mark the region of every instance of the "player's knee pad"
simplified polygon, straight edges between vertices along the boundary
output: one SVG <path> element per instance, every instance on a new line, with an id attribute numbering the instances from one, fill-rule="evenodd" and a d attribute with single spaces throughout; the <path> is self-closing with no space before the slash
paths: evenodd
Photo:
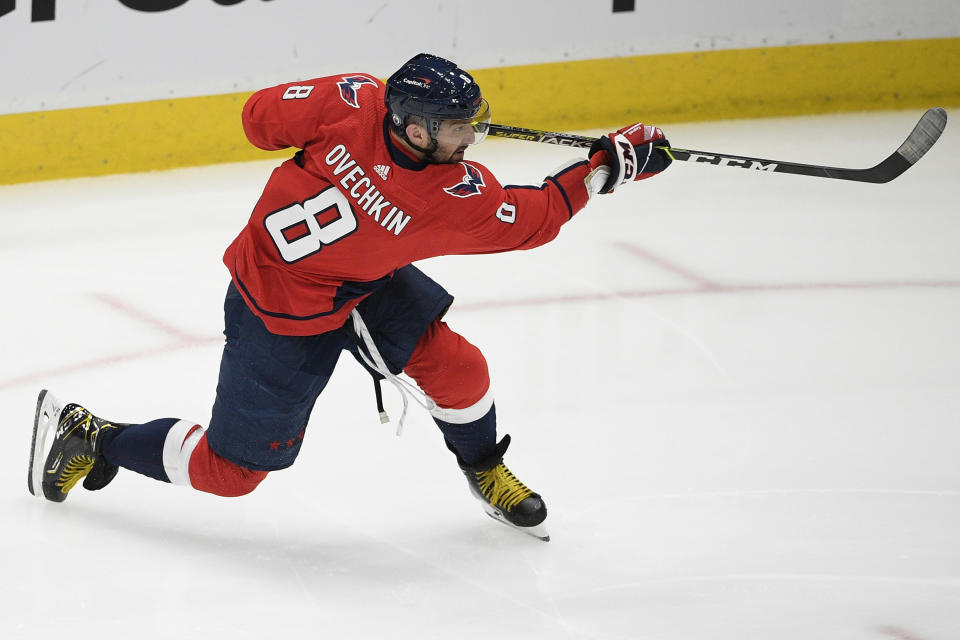
<path id="1" fill-rule="evenodd" d="M 187 482 L 195 489 L 224 497 L 238 497 L 252 492 L 266 476 L 268 472 L 247 469 L 216 454 L 210 448 L 203 430 L 197 427 L 198 431 L 191 432 L 184 443 L 184 447 L 193 446 L 189 454 L 188 473 Z M 191 438 L 196 438 L 195 442 L 191 444 Z"/>
<path id="2" fill-rule="evenodd" d="M 462 409 L 476 405 L 488 394 L 490 383 L 486 360 L 480 350 L 440 321 L 436 319 L 418 343 L 404 371 L 413 378 L 424 392 L 441 408 Z"/>

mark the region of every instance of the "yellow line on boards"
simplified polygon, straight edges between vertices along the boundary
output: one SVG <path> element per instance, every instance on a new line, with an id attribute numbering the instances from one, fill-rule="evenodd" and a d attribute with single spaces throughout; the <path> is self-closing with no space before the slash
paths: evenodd
<path id="1" fill-rule="evenodd" d="M 925 108 L 960 104 L 960 38 L 830 44 L 651 55 L 483 70 L 474 73 L 492 107 L 495 122 L 548 130 L 572 130 L 625 125 L 635 121 L 661 123 L 765 117 L 883 109 Z"/>
<path id="2" fill-rule="evenodd" d="M 779 116 L 865 110 L 919 108 L 960 105 L 960 38 L 950 38 L 705 51 L 538 64 L 471 71 L 491 104 L 495 123 L 558 131 L 620 126 L 637 121 L 660 123 Z M 152 170 L 266 158 L 272 154 L 253 148 L 245 139 L 240 124 L 240 110 L 250 92 L 0 116 L 0 184 Z"/>

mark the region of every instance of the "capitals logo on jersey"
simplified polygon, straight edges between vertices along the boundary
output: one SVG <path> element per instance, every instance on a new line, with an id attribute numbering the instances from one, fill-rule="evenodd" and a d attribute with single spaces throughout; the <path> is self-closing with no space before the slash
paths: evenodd
<path id="1" fill-rule="evenodd" d="M 459 163 L 465 167 L 465 174 L 463 179 L 457 184 L 453 186 L 444 188 L 445 192 L 456 197 L 465 198 L 481 194 L 481 188 L 486 186 L 481 173 L 477 168 L 465 162 Z"/>
<path id="2" fill-rule="evenodd" d="M 344 102 L 354 108 L 359 108 L 359 104 L 357 98 L 357 91 L 363 86 L 367 84 L 377 86 L 376 82 L 366 77 L 360 76 L 348 76 L 341 79 L 343 80 L 337 84 L 340 91 L 340 95 Z"/>

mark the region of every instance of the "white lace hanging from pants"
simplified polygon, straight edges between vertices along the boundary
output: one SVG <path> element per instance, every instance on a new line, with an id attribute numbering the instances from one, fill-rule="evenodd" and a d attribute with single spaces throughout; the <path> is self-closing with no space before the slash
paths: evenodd
<path id="1" fill-rule="evenodd" d="M 354 329 L 366 348 L 369 356 L 359 349 L 360 357 L 369 368 L 379 373 L 399 390 L 403 403 L 403 410 L 396 429 L 396 436 L 401 435 L 408 408 L 408 396 L 413 398 L 415 402 L 431 413 L 438 409 L 438 405 L 414 384 L 407 381 L 392 373 L 378 350 L 368 329 L 357 309 L 353 309 L 350 314 Z M 381 412 L 381 421 L 385 422 L 390 420 L 385 412 Z"/>

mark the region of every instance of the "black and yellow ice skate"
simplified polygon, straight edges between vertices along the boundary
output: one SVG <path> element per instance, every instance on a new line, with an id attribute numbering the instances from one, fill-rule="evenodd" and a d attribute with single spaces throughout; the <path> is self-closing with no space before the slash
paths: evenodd
<path id="1" fill-rule="evenodd" d="M 100 489 L 110 482 L 118 471 L 117 467 L 107 462 L 102 455 L 102 435 L 108 430 L 121 429 L 128 425 L 112 423 L 97 417 L 81 406 L 74 404 L 65 405 L 48 391 L 44 389 L 39 395 L 35 417 L 28 478 L 28 488 L 31 494 L 57 502 L 65 501 L 68 492 L 84 477 L 84 487 L 91 490 Z"/>
<path id="2" fill-rule="evenodd" d="M 458 462 L 467 479 L 470 490 L 481 503 L 484 510 L 490 517 L 520 530 L 543 541 L 549 541 L 549 535 L 543 523 L 547 515 L 547 509 L 540 495 L 532 491 L 516 478 L 503 462 L 503 456 L 510 442 L 510 435 L 505 435 L 492 454 L 485 459 L 471 465 L 465 465 L 458 455 Z"/>

